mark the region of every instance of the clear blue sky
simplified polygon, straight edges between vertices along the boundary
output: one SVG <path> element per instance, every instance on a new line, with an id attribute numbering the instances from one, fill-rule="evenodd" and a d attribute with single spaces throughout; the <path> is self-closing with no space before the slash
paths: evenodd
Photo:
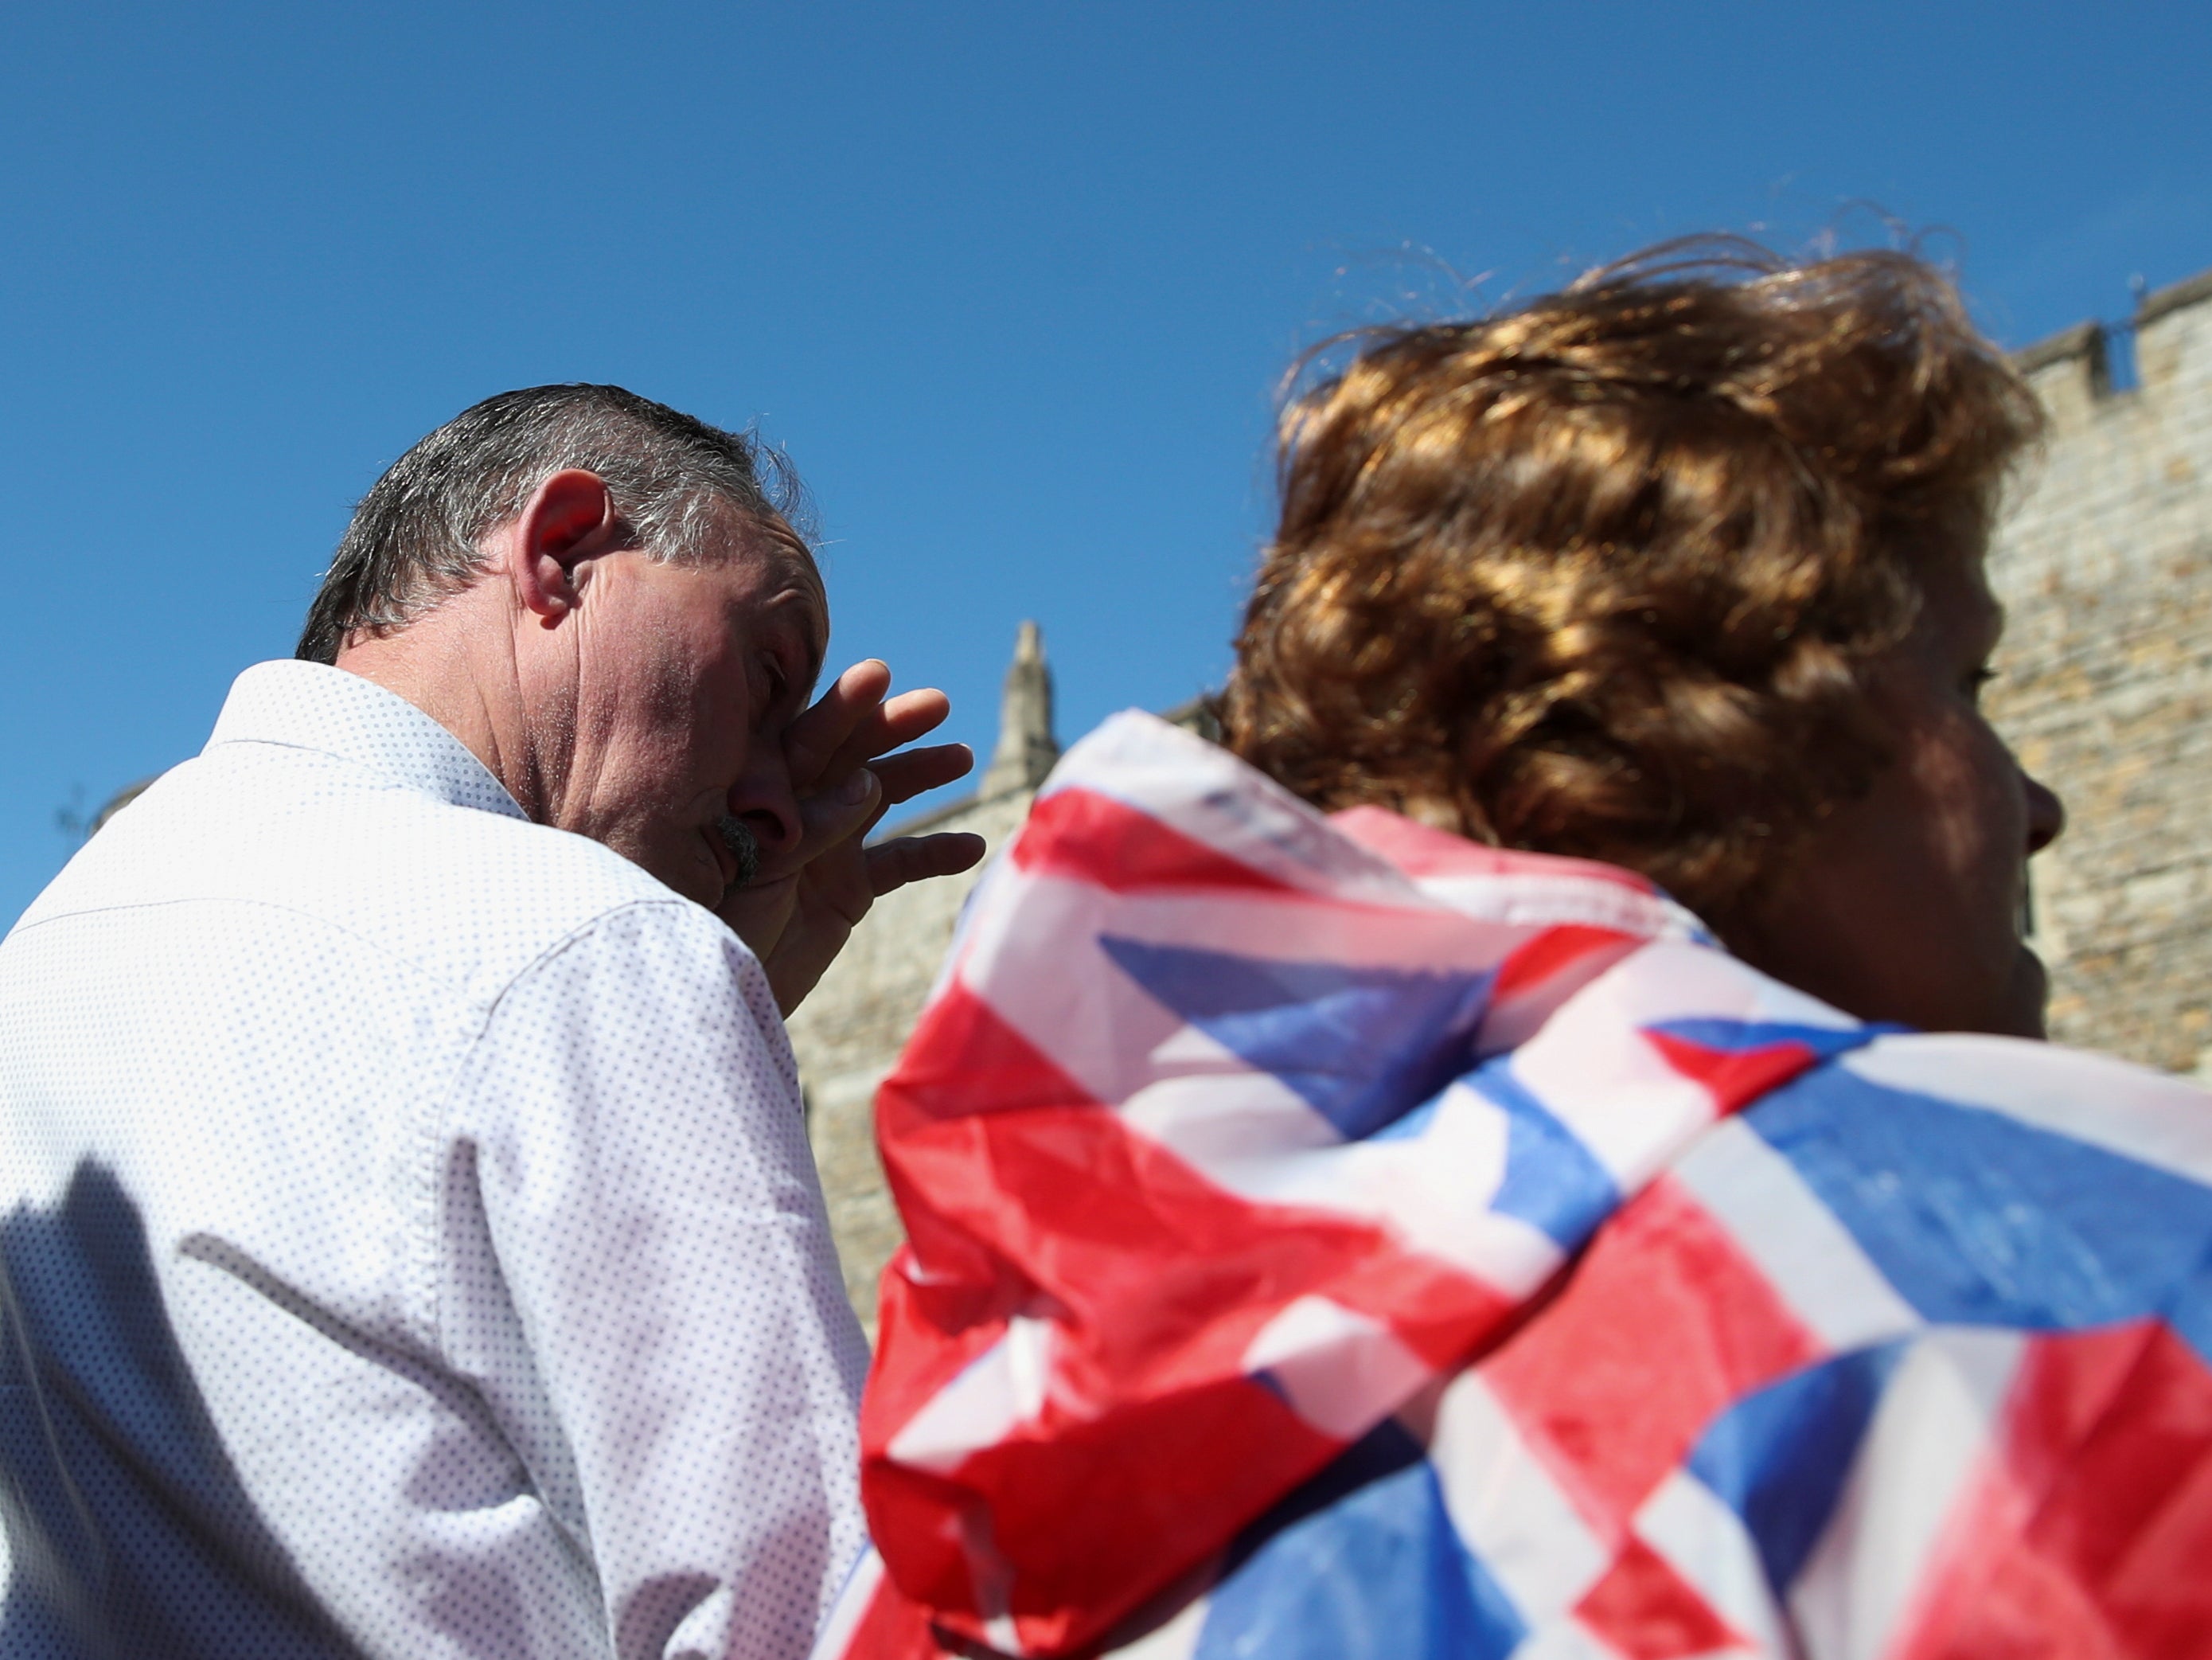
<path id="1" fill-rule="evenodd" d="M 1548 288 L 1581 265 L 1692 228 L 1759 228 L 1795 245 L 1869 200 L 1916 228 L 1941 225 L 1984 325 L 2016 345 L 2090 315 L 2123 315 L 2132 273 L 2160 286 L 2212 264 L 2212 5 L 1926 3 L 1176 4 L 418 4 L 71 3 L 0 13 L 0 453 L 9 460 L 0 632 L 0 921 L 15 915 L 70 851 L 54 816 L 195 751 L 239 667 L 283 654 L 350 503 L 415 437 L 491 391 L 556 380 L 608 380 L 786 444 L 820 501 L 839 658 L 873 654 L 955 696 L 955 733 L 984 748 L 1017 621 L 1038 617 L 1058 675 L 1064 738 L 1124 704 L 1169 705 L 1217 679 L 1266 509 L 1265 447 L 1275 379 L 1294 350 L 1346 324 L 1446 302 L 1449 268 L 1496 296 Z"/>

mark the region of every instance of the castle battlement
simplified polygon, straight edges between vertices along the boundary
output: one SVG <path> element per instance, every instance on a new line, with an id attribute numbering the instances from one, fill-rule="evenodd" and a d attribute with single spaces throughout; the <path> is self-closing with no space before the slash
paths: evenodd
<path id="1" fill-rule="evenodd" d="M 2099 421 L 2139 415 L 2143 404 L 2196 397 L 2212 380 L 2212 271 L 2145 295 L 2130 320 L 2118 331 L 2094 320 L 2076 324 L 2014 353 L 2014 361 L 2045 403 L 2056 433 L 2071 432 Z M 2115 351 L 2132 351 L 2135 372 L 2132 377 L 2112 372 Z"/>
<path id="2" fill-rule="evenodd" d="M 2067 799 L 2070 824 L 2064 838 L 2036 863 L 2036 942 L 2052 969 L 2054 1036 L 2179 1071 L 2199 1067 L 2212 1041 L 2212 825 L 2204 807 L 2212 798 L 2212 271 L 2145 295 L 2124 330 L 2084 322 L 2033 345 L 2014 356 L 2051 417 L 2048 442 L 2021 477 L 1992 544 L 1990 575 L 2010 618 L 1990 702 L 1995 720 L 2027 765 Z M 2112 374 L 2112 353 L 2132 349 L 2133 377 Z"/>

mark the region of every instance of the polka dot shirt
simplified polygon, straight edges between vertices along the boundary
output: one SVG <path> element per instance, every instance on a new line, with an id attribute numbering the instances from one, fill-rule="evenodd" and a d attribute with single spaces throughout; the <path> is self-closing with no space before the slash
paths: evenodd
<path id="1" fill-rule="evenodd" d="M 596 842 L 531 823 L 460 743 L 404 700 L 333 667 L 278 661 L 242 675 L 204 753 L 161 779 L 98 834 L 0 945 L 0 1509 L 6 1540 L 0 1655 L 798 1657 L 859 1551 L 854 1414 L 866 1348 L 843 1298 L 782 1025 L 757 963 L 722 923 Z"/>

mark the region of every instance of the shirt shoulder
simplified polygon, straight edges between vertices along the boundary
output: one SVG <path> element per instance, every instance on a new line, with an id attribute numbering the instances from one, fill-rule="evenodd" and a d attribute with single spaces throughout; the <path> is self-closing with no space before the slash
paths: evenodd
<path id="1" fill-rule="evenodd" d="M 224 743 L 167 774 L 88 844 L 17 923 L 16 933 L 100 915 L 185 905 L 224 912 L 228 927 L 251 929 L 254 915 L 338 931 L 445 992 L 489 1003 L 531 964 L 611 915 L 638 908 L 653 915 L 652 930 L 747 954 L 721 921 L 607 847 L 574 833 L 440 799 L 346 757 L 279 744 Z"/>

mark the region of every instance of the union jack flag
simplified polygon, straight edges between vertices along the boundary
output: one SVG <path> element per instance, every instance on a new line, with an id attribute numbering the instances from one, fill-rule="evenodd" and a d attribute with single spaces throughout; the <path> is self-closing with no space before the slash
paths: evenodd
<path id="1" fill-rule="evenodd" d="M 880 1347 L 863 1414 L 863 1485 L 874 1541 L 817 1650 L 827 1660 L 915 1660 L 940 1654 L 1217 1657 L 2158 1656 L 2212 1655 L 2212 1104 L 2178 1079 L 2041 1043 L 1866 1026 L 1735 962 L 1650 884 L 1606 866 L 1488 850 L 1371 808 L 1324 818 L 1200 739 L 1134 714 L 1115 719 L 1069 754 L 975 897 L 919 1031 L 878 1098 L 880 1145 L 911 1241 L 884 1275 Z"/>

